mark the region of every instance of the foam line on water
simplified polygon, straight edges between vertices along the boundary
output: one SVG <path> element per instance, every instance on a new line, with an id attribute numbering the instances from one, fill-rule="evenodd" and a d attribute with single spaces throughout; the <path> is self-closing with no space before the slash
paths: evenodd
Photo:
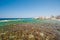
<path id="1" fill-rule="evenodd" d="M 1 20 L 0 22 L 7 22 L 11 20 L 9 20 Z"/>

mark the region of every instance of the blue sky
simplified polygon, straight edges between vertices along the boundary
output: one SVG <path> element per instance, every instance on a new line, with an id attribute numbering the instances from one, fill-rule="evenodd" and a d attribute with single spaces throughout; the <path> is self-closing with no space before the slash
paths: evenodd
<path id="1" fill-rule="evenodd" d="M 60 0 L 0 0 L 0 18 L 19 18 L 23 17 L 21 18 L 34 17 L 44 16 L 48 16 L 55 15 L 53 16 L 60 15 Z"/>

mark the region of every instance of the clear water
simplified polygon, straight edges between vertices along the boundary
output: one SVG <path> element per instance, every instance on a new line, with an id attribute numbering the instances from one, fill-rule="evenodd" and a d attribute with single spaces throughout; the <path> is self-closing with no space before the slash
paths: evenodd
<path id="1" fill-rule="evenodd" d="M 60 24 L 60 22 L 55 20 L 39 20 L 31 18 L 0 18 L 0 26 L 9 25 L 9 24 L 13 24 L 26 23 L 56 23 Z"/>

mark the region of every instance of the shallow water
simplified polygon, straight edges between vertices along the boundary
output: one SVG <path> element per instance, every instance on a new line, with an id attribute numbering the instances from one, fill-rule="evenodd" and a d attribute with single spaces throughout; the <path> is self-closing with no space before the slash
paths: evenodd
<path id="1" fill-rule="evenodd" d="M 13 24 L 26 23 L 56 23 L 60 24 L 60 21 L 52 20 L 42 20 L 30 18 L 0 18 L 0 26 L 9 25 L 9 24 Z"/>
<path id="2" fill-rule="evenodd" d="M 28 39 L 30 39 L 32 36 L 33 40 L 35 39 L 36 35 L 38 35 L 37 37 L 37 39 L 39 39 L 40 40 L 39 38 L 40 38 L 40 36 L 45 35 L 45 37 L 43 38 L 41 37 L 41 40 L 45 40 L 45 39 L 48 40 L 48 39 L 44 38 L 49 36 L 51 38 L 51 40 L 55 40 L 55 37 L 56 37 L 56 40 L 58 40 L 59 39 L 60 40 L 59 37 L 60 37 L 60 21 L 56 21 L 56 20 L 40 20 L 40 19 L 33 19 L 33 18 L 20 18 L 20 19 L 5 19 L 5 20 L 3 19 L 3 20 L 0 20 L 0 34 L 2 34 L 0 38 L 2 38 L 3 40 L 2 35 L 4 36 L 5 39 L 6 37 L 10 37 L 6 39 L 10 39 L 10 38 L 15 36 L 16 37 L 17 37 L 16 40 L 17 40 L 17 38 L 21 39 L 21 36 L 23 40 L 27 36 L 29 37 Z M 25 32 L 25 37 L 23 38 L 22 35 L 20 35 L 22 33 L 24 35 Z M 36 33 L 39 33 L 39 34 L 36 34 Z M 11 36 L 10 34 L 12 34 Z M 19 34 L 19 36 L 17 36 Z M 13 34 L 14 36 L 12 36 Z M 15 40 L 15 38 L 13 38 Z M 33 34 L 36 34 L 36 35 Z M 26 40 L 27 38 L 25 39 Z M 57 30 L 57 29 L 59 29 Z M 21 32 L 21 31 L 23 31 Z M 26 32 L 28 32 L 26 33 Z M 17 33 L 15 34 L 15 33 Z M 32 33 L 30 34 L 30 33 Z M 9 34 L 7 35 L 7 34 Z M 39 36 L 39 35 L 41 35 Z M 47 36 L 47 35 L 49 35 Z M 53 38 L 54 37 L 54 39 Z M 3 29 L 3 30 L 2 29 Z M 42 32 L 42 33 L 41 33 Z M 5 35 L 5 36 L 4 36 Z M 51 37 L 50 36 L 51 36 Z M 50 40 L 50 39 L 49 40 Z"/>

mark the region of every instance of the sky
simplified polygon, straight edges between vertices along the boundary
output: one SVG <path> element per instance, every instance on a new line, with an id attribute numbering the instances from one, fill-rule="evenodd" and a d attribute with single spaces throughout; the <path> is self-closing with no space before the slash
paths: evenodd
<path id="1" fill-rule="evenodd" d="M 44 16 L 48 16 L 55 15 L 53 16 L 60 15 L 60 0 L 0 0 L 0 18 L 24 18 L 35 17 Z"/>

